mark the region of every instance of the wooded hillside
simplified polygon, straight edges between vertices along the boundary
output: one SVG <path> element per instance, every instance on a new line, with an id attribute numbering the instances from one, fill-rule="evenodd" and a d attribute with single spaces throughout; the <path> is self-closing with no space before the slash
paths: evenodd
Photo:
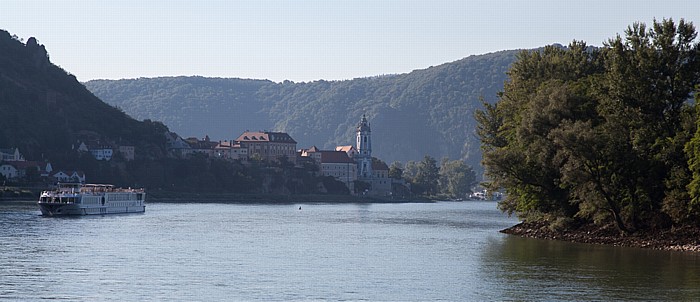
<path id="1" fill-rule="evenodd" d="M 137 119 L 149 119 L 161 121 L 180 135 L 202 137 L 207 134 L 213 139 L 234 139 L 245 130 L 271 130 L 288 132 L 303 147 L 314 145 L 323 148 L 354 144 L 354 128 L 362 115 L 367 114 L 372 126 L 373 154 L 387 162 L 398 161 L 420 160 L 427 154 L 435 158 L 465 159 L 469 165 L 477 167 L 481 159 L 478 140 L 475 134 L 474 110 L 481 108 L 481 97 L 494 102 L 506 79 L 506 72 L 515 58 L 517 51 L 503 51 L 496 53 L 469 57 L 462 60 L 404 74 L 362 78 L 344 81 L 318 81 L 307 83 L 295 83 L 287 81 L 281 83 L 259 80 L 188 77 L 146 78 L 124 80 L 96 80 L 85 83 L 86 87 L 106 102 L 120 108 Z"/>
<path id="2" fill-rule="evenodd" d="M 159 158 L 165 155 L 164 133 L 168 130 L 165 126 L 159 123 L 136 121 L 118 109 L 103 102 L 96 97 L 71 75 L 50 62 L 47 50 L 32 37 L 25 43 L 5 32 L 0 30 L 0 148 L 19 148 L 26 158 L 34 160 L 45 159 L 53 161 L 75 152 L 70 149 L 79 141 L 89 139 L 99 141 L 104 144 L 112 143 L 135 146 L 140 157 Z"/>

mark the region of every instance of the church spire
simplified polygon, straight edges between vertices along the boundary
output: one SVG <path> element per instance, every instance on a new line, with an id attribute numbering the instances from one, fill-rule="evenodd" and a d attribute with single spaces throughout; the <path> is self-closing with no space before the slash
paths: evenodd
<path id="1" fill-rule="evenodd" d="M 372 153 L 371 142 L 371 130 L 369 122 L 368 122 L 365 114 L 362 118 L 358 124 L 356 131 L 356 146 L 358 153 L 356 157 L 358 161 L 358 168 L 359 176 L 363 178 L 368 178 L 372 176 L 372 171 L 371 167 L 372 159 L 371 151 Z"/>
<path id="2" fill-rule="evenodd" d="M 363 131 L 371 132 L 370 131 L 370 125 L 366 118 L 366 116 L 367 115 L 363 114 L 362 118 L 358 124 L 357 129 L 358 132 Z"/>

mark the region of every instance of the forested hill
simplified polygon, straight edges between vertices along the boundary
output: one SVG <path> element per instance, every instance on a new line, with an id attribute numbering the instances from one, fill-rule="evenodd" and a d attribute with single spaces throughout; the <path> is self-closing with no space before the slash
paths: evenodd
<path id="1" fill-rule="evenodd" d="M 0 148 L 19 148 L 23 155 L 29 160 L 47 159 L 61 168 L 78 168 L 74 166 L 68 167 L 61 166 L 62 158 L 74 153 L 71 148 L 78 141 L 94 140 L 106 145 L 111 143 L 136 146 L 140 156 L 156 158 L 164 156 L 164 133 L 168 129 L 160 123 L 138 122 L 116 108 L 103 102 L 92 94 L 73 76 L 50 62 L 47 50 L 32 37 L 24 43 L 7 32 L 0 30 Z"/>
<path id="2" fill-rule="evenodd" d="M 246 129 L 287 131 L 303 147 L 314 145 L 325 148 L 354 143 L 354 128 L 362 115 L 366 113 L 371 123 L 374 154 L 388 162 L 395 161 L 420 160 L 426 153 L 438 159 L 447 156 L 453 159 L 464 158 L 475 168 L 480 160 L 479 142 L 474 132 L 475 122 L 473 116 L 474 110 L 481 107 L 481 96 L 488 101 L 495 101 L 497 93 L 502 90 L 507 71 L 518 52 L 514 50 L 469 57 L 461 60 L 405 74 L 380 76 L 342 81 L 319 81 L 304 83 L 285 82 L 279 83 L 262 80 L 185 77 L 144 78 L 124 80 L 96 80 L 85 83 L 86 87 L 104 101 L 122 109 L 136 119 L 151 119 L 163 122 L 180 135 L 202 137 L 207 134 L 213 139 L 234 139 Z"/>

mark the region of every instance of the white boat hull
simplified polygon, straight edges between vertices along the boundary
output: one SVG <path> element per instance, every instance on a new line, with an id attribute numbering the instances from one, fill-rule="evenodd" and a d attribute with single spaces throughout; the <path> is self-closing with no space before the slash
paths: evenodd
<path id="1" fill-rule="evenodd" d="M 58 186 L 55 190 L 42 192 L 38 202 L 39 207 L 42 215 L 47 216 L 88 215 L 120 214 L 121 213 L 141 213 L 145 212 L 145 192 L 141 189 L 129 189 L 116 188 L 112 185 L 90 184 L 63 184 Z"/>
<path id="2" fill-rule="evenodd" d="M 40 212 L 45 216 L 58 216 L 81 215 L 102 215 L 109 214 L 132 213 L 141 213 L 145 212 L 145 205 L 138 205 L 118 207 L 85 207 L 78 204 L 47 203 L 46 203 L 39 203 Z"/>

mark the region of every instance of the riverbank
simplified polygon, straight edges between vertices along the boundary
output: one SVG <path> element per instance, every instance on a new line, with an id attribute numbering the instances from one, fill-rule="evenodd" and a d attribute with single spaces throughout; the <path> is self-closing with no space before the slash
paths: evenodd
<path id="1" fill-rule="evenodd" d="M 25 188 L 2 186 L 4 187 L 0 187 L 0 201 L 10 201 L 33 200 L 37 200 L 41 190 L 36 188 Z"/>
<path id="2" fill-rule="evenodd" d="M 188 192 L 157 190 L 148 190 L 146 202 L 191 203 L 267 203 L 271 204 L 318 203 L 430 203 L 438 200 L 422 197 L 408 197 L 396 198 L 392 196 L 364 196 L 342 195 L 318 194 L 291 195 L 269 194 L 214 193 L 204 192 Z M 0 189 L 0 201 L 19 201 L 38 200 L 41 190 L 46 188 L 6 187 Z"/>
<path id="3" fill-rule="evenodd" d="M 546 222 L 523 222 L 507 229 L 501 231 L 502 233 L 524 237 L 532 238 L 567 241 L 571 242 L 645 248 L 661 250 L 667 250 L 700 252 L 700 228 L 686 226 L 686 227 L 640 232 L 625 236 L 621 235 L 613 225 L 600 226 L 588 225 L 560 230 L 552 230 Z"/>
<path id="4" fill-rule="evenodd" d="M 308 203 L 425 203 L 436 202 L 433 200 L 421 197 L 405 198 L 393 198 L 390 196 L 363 196 L 341 195 L 312 194 L 296 195 L 264 194 L 217 193 L 174 192 L 170 191 L 154 190 L 147 192 L 147 202 L 174 203 L 258 203 L 281 204 Z"/>

